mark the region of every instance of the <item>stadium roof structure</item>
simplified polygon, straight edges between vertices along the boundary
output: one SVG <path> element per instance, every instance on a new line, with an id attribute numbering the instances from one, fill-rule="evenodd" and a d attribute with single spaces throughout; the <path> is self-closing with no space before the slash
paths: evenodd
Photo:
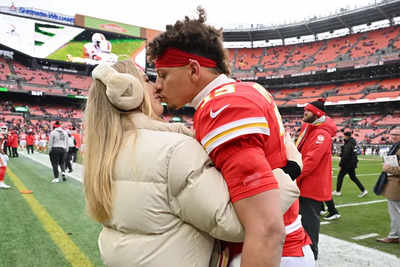
<path id="1" fill-rule="evenodd" d="M 264 41 L 282 39 L 311 35 L 327 32 L 332 32 L 336 30 L 343 29 L 387 19 L 391 21 L 394 18 L 400 16 L 400 0 L 383 0 L 385 1 L 368 6 L 351 10 L 347 10 L 343 9 L 343 12 L 328 16 L 319 18 L 315 17 L 309 20 L 290 24 L 274 26 L 267 26 L 254 28 L 240 29 L 224 29 L 223 36 L 225 42 L 243 42 Z"/>

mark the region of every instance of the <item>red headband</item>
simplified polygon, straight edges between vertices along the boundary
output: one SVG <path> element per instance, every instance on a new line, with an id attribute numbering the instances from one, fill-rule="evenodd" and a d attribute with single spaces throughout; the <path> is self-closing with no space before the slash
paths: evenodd
<path id="1" fill-rule="evenodd" d="M 184 66 L 190 63 L 190 60 L 195 60 L 199 62 L 200 66 L 210 68 L 215 68 L 217 63 L 213 60 L 200 56 L 190 53 L 188 53 L 176 48 L 167 48 L 165 52 L 155 61 L 155 67 L 158 68 L 179 67 Z"/>
<path id="2" fill-rule="evenodd" d="M 325 113 L 325 112 L 319 109 L 315 106 L 309 103 L 305 107 L 305 109 L 310 111 L 318 117 L 320 117 L 326 114 Z"/>

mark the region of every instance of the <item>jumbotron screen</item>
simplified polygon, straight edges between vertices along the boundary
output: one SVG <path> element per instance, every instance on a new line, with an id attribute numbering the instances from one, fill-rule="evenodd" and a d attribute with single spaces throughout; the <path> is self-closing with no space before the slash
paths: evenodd
<path id="1" fill-rule="evenodd" d="M 25 18 L 4 14 L 0 14 L 0 43 L 11 48 L 36 58 L 41 58 L 95 65 L 101 62 L 106 62 L 113 63 L 117 61 L 128 59 L 132 59 L 140 66 L 145 67 L 146 59 L 145 52 L 146 42 L 144 39 L 113 33 L 103 32 L 77 27 Z"/>

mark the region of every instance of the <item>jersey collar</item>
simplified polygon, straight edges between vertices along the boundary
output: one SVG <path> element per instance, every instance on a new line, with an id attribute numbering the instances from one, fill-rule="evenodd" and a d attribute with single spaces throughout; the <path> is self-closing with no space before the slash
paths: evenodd
<path id="1" fill-rule="evenodd" d="M 197 94 L 189 104 L 189 106 L 193 107 L 193 108 L 197 109 L 203 99 L 215 88 L 223 84 L 228 83 L 234 82 L 236 81 L 232 79 L 227 77 L 225 74 L 221 74 L 213 80 L 204 88 Z"/>

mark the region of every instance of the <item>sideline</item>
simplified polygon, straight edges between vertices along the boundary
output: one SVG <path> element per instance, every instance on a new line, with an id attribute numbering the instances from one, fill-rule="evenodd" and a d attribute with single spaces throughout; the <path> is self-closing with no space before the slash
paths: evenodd
<path id="1" fill-rule="evenodd" d="M 320 254 L 316 266 L 319 267 L 338 267 L 336 266 L 345 267 L 379 267 L 383 266 L 388 267 L 399 267 L 399 259 L 394 255 L 380 251 L 379 250 L 363 246 L 326 235 L 320 233 L 319 238 L 320 238 L 319 247 Z M 51 167 L 48 155 L 46 154 L 37 153 L 32 155 L 26 155 L 26 153 L 20 153 L 37 162 L 46 166 Z M 81 182 L 82 182 L 83 172 L 83 167 L 79 164 L 74 164 L 74 172 L 71 174 L 67 173 L 67 175 Z"/>
<path id="2" fill-rule="evenodd" d="M 32 194 L 22 194 L 28 204 L 45 229 L 49 234 L 51 238 L 57 246 L 62 252 L 68 262 L 73 266 L 93 266 L 92 262 L 89 259 L 70 238 L 51 216 L 49 215 L 47 211 L 36 199 Z M 7 168 L 7 172 L 8 176 L 12 181 L 18 190 L 27 190 L 27 188 L 18 177 L 14 174 L 10 168 Z"/>

